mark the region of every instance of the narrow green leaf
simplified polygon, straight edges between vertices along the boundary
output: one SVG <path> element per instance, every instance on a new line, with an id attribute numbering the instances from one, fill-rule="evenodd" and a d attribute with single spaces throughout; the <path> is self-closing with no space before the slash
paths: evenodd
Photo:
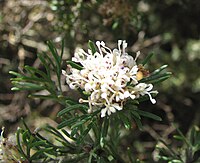
<path id="1" fill-rule="evenodd" d="M 133 117 L 140 131 L 143 131 L 143 127 L 140 119 L 139 119 L 134 116 Z"/>
<path id="2" fill-rule="evenodd" d="M 169 79 L 171 75 L 166 76 L 162 77 L 161 77 L 157 80 L 151 82 L 151 84 L 155 84 L 154 85 L 162 82 L 168 79 L 168 77 Z"/>
<path id="3" fill-rule="evenodd" d="M 70 138 L 78 137 L 80 135 L 79 132 L 80 131 L 82 126 L 79 126 L 72 128 L 71 135 L 70 133 Z M 77 142 L 77 139 L 76 140 Z"/>
<path id="4" fill-rule="evenodd" d="M 12 87 L 11 90 L 14 91 L 19 91 L 21 90 L 17 87 Z"/>
<path id="5" fill-rule="evenodd" d="M 61 72 L 61 59 L 59 55 L 58 54 L 57 50 L 51 41 L 50 40 L 47 44 L 50 50 L 52 55 L 55 60 L 56 65 L 56 69 L 53 70 L 56 72 L 56 73 L 59 85 L 60 90 L 61 92 L 61 84 L 60 80 Z"/>
<path id="6" fill-rule="evenodd" d="M 123 123 L 126 129 L 130 129 L 131 127 L 131 122 L 128 117 L 128 116 L 123 114 L 122 112 L 121 114 L 119 114 L 120 119 Z"/>
<path id="7" fill-rule="evenodd" d="M 92 51 L 92 55 L 93 54 L 97 51 L 94 43 L 90 40 L 89 40 L 88 45 L 89 49 Z"/>
<path id="8" fill-rule="evenodd" d="M 28 133 L 27 129 L 26 131 L 22 133 L 22 139 L 24 144 L 27 145 L 28 145 L 29 141 L 28 138 L 30 137 L 27 137 Z"/>
<path id="9" fill-rule="evenodd" d="M 183 134 L 178 127 L 177 128 L 175 124 L 172 125 L 176 128 L 176 129 L 179 134 L 183 139 L 183 140 L 189 148 L 190 146 L 191 148 L 191 145 L 189 141 Z"/>
<path id="10" fill-rule="evenodd" d="M 112 29 L 115 30 L 119 25 L 119 21 L 115 21 L 112 25 Z"/>
<path id="11" fill-rule="evenodd" d="M 109 119 L 110 118 L 106 117 L 102 120 L 104 120 L 103 125 L 102 133 L 102 137 L 106 137 L 108 132 L 109 126 Z"/>
<path id="12" fill-rule="evenodd" d="M 46 99 L 56 99 L 56 96 L 52 95 L 40 95 L 32 94 L 27 97 L 32 98 Z"/>
<path id="13" fill-rule="evenodd" d="M 174 139 L 183 141 L 184 139 L 179 135 L 174 135 L 173 137 Z"/>
<path id="14" fill-rule="evenodd" d="M 41 146 L 44 146 L 46 142 L 42 140 L 35 142 L 30 144 L 30 148 Z"/>
<path id="15" fill-rule="evenodd" d="M 18 129 L 16 133 L 17 145 L 19 151 L 24 158 L 28 159 L 28 158 L 24 152 L 21 145 L 20 138 L 20 134 L 22 130 L 20 129 Z"/>
<path id="16" fill-rule="evenodd" d="M 139 114 L 138 115 L 137 111 L 132 110 L 131 113 L 133 116 L 140 120 L 141 120 L 141 118 Z"/>
<path id="17" fill-rule="evenodd" d="M 46 80 L 49 81 L 51 81 L 47 75 L 43 72 L 33 67 L 25 65 L 27 66 L 23 67 L 26 69 L 24 70 L 28 70 L 40 75 L 42 77 Z"/>
<path id="18" fill-rule="evenodd" d="M 152 113 L 144 111 L 138 109 L 136 110 L 135 110 L 139 115 L 153 119 L 158 121 L 162 121 L 162 119 L 158 116 Z"/>
<path id="19" fill-rule="evenodd" d="M 53 41 L 48 41 L 47 44 L 49 48 L 49 49 L 51 52 L 51 53 L 53 56 L 56 62 L 56 65 L 58 66 L 57 69 L 59 67 L 60 63 L 60 59 L 57 51 L 55 47 L 52 42 Z"/>
<path id="20" fill-rule="evenodd" d="M 177 158 L 179 156 L 177 152 L 178 151 L 174 151 L 173 148 L 170 147 L 166 142 L 161 139 L 158 140 L 163 143 L 167 148 L 168 152 L 175 158 Z"/>
<path id="21" fill-rule="evenodd" d="M 68 133 L 65 129 L 60 130 L 69 138 L 73 140 L 74 141 L 76 141 L 76 138 L 75 138 Z"/>
<path id="22" fill-rule="evenodd" d="M 80 121 L 78 121 L 73 125 L 71 127 L 72 129 L 84 124 L 85 123 L 88 121 L 84 119 Z"/>
<path id="23" fill-rule="evenodd" d="M 64 47 L 65 43 L 64 39 L 62 39 L 61 50 L 61 51 L 60 57 L 61 61 L 64 53 Z"/>
<path id="24" fill-rule="evenodd" d="M 68 65 L 69 64 L 72 68 L 74 68 L 78 70 L 82 70 L 83 68 L 83 67 L 76 63 L 72 61 L 66 61 Z"/>
<path id="25" fill-rule="evenodd" d="M 73 118 L 63 121 L 59 124 L 58 124 L 57 128 L 60 129 L 67 126 L 70 126 L 76 122 L 78 118 Z"/>
<path id="26" fill-rule="evenodd" d="M 146 82 L 144 83 L 149 82 L 150 82 L 154 80 L 157 80 L 164 77 L 169 76 L 173 73 L 170 72 L 165 72 L 167 73 L 153 75 L 150 76 L 142 79 L 138 81 L 141 82 Z"/>
<path id="27" fill-rule="evenodd" d="M 38 54 L 37 55 L 37 56 L 40 60 L 43 65 L 44 66 L 47 73 L 48 78 L 52 78 L 50 77 L 51 75 L 50 74 L 50 70 L 49 65 L 45 59 L 44 60 L 44 55 Z"/>
<path id="28" fill-rule="evenodd" d="M 25 128 L 29 133 L 31 136 L 32 133 L 25 122 L 23 118 L 21 118 L 23 124 Z"/>
<path id="29" fill-rule="evenodd" d="M 93 123 L 92 121 L 83 132 L 80 136 L 77 141 L 77 144 L 81 144 L 84 140 L 84 139 L 92 128 L 94 124 Z"/>
<path id="30" fill-rule="evenodd" d="M 61 139 L 65 145 L 65 146 L 72 147 L 72 146 L 69 142 L 63 135 L 64 134 L 59 133 L 61 132 L 59 131 L 53 127 L 48 125 L 45 129 L 45 130 L 49 131 Z"/>
<path id="31" fill-rule="evenodd" d="M 57 115 L 59 117 L 71 111 L 76 109 L 79 110 L 83 110 L 87 111 L 88 109 L 88 107 L 82 104 L 75 104 L 77 105 L 73 105 L 69 106 L 66 108 L 60 111 Z"/>
<path id="32" fill-rule="evenodd" d="M 155 75 L 161 72 L 167 68 L 169 66 L 167 65 L 162 65 L 161 67 L 157 69 L 153 72 L 152 71 L 151 75 Z"/>
<path id="33" fill-rule="evenodd" d="M 37 84 L 26 82 L 25 82 L 11 81 L 13 82 L 11 83 L 15 86 L 14 88 L 11 89 L 14 90 L 14 89 L 16 86 L 19 90 L 43 90 L 44 88 L 45 87 Z"/>
<path id="34" fill-rule="evenodd" d="M 155 53 L 151 53 L 142 61 L 142 65 L 145 65 L 151 58 L 154 54 Z"/>
<path id="35" fill-rule="evenodd" d="M 24 81 L 29 82 L 33 83 L 31 82 L 39 82 L 43 83 L 47 81 L 46 80 L 42 78 L 35 77 L 31 77 L 23 76 L 24 77 L 16 78 L 12 78 L 9 80 L 14 81 L 18 81 L 18 82 L 22 81 L 23 82 Z"/>
<path id="36" fill-rule="evenodd" d="M 23 77 L 24 75 L 18 73 L 13 71 L 9 71 L 9 74 L 14 75 L 18 77 Z"/>
<path id="37" fill-rule="evenodd" d="M 49 148 L 45 148 L 38 151 L 34 154 L 31 156 L 30 160 L 36 160 L 40 158 L 41 156 L 41 155 L 45 155 L 45 152 L 48 152 L 54 149 L 51 147 Z M 44 157 L 45 156 L 43 156 L 43 157 Z"/>

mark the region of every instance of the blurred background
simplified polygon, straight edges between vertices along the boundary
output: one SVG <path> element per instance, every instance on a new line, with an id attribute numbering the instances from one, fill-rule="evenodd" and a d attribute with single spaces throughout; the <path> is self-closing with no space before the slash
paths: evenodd
<path id="1" fill-rule="evenodd" d="M 155 150 L 156 140 L 161 137 L 171 144 L 172 139 L 172 135 L 175 131 L 171 124 L 174 123 L 178 125 L 181 131 L 185 134 L 194 124 L 200 125 L 200 16 L 200 0 L 97 0 L 0 0 L 0 127 L 5 126 L 7 134 L 14 132 L 19 125 L 21 117 L 25 117 L 30 126 L 34 128 L 46 123 L 54 124 L 56 120 L 56 113 L 63 108 L 59 104 L 46 100 L 31 99 L 27 98 L 29 92 L 15 92 L 10 90 L 12 86 L 10 80 L 12 76 L 8 74 L 9 70 L 22 72 L 24 65 L 29 65 L 37 68 L 41 67 L 40 63 L 36 56 L 38 53 L 47 52 L 46 41 L 53 40 L 59 49 L 61 45 L 61 40 L 65 39 L 65 51 L 64 60 L 70 59 L 73 54 L 76 47 L 78 46 L 86 49 L 88 40 L 103 40 L 109 47 L 113 48 L 117 46 L 117 40 L 122 39 L 127 40 L 129 54 L 135 56 L 135 53 L 140 50 L 142 54 L 139 59 L 140 60 L 146 57 L 149 53 L 154 52 L 155 54 L 148 65 L 148 69 L 152 71 L 164 64 L 169 65 L 167 70 L 173 73 L 172 77 L 166 81 L 156 86 L 156 88 L 159 92 L 156 105 L 146 102 L 139 106 L 139 108 L 159 115 L 164 121 L 158 122 L 143 118 L 144 132 L 139 131 L 134 123 L 132 129 L 128 131 L 123 131 L 123 136 L 121 150 L 125 149 L 130 146 L 136 157 L 151 163 Z M 70 96 L 74 93 L 66 93 Z M 64 70 L 66 65 L 62 65 Z"/>

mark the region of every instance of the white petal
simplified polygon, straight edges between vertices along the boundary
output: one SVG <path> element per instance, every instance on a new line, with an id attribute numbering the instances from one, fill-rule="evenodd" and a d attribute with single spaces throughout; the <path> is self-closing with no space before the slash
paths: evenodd
<path id="1" fill-rule="evenodd" d="M 137 97 L 134 95 L 130 95 L 131 99 L 135 99 Z"/>
<path id="2" fill-rule="evenodd" d="M 109 107 L 109 110 L 113 113 L 117 112 L 115 111 L 117 110 L 113 107 Z"/>
<path id="3" fill-rule="evenodd" d="M 116 103 L 112 105 L 114 107 L 118 110 L 122 110 L 122 107 L 118 106 L 120 105 Z"/>
<path id="4" fill-rule="evenodd" d="M 77 82 L 73 82 L 69 84 L 69 87 L 72 89 L 77 89 L 79 87 Z"/>
<path id="5" fill-rule="evenodd" d="M 108 108 L 107 113 L 110 117 L 111 113 L 111 112 Z"/>
<path id="6" fill-rule="evenodd" d="M 91 91 L 92 87 L 92 85 L 88 83 L 86 83 L 84 89 L 85 87 L 85 90 L 86 92 Z"/>
<path id="7" fill-rule="evenodd" d="M 125 91 L 124 93 L 124 97 L 127 98 L 131 95 L 130 94 L 129 91 Z"/>
<path id="8" fill-rule="evenodd" d="M 107 108 L 105 108 L 101 110 L 101 117 L 105 117 L 106 111 L 107 113 Z"/>
<path id="9" fill-rule="evenodd" d="M 124 100 L 122 99 L 124 99 L 124 94 L 120 92 L 119 95 L 120 99 Z"/>
<path id="10" fill-rule="evenodd" d="M 62 70 L 62 74 L 66 76 L 67 75 L 66 71 Z"/>
<path id="11" fill-rule="evenodd" d="M 118 102 L 120 100 L 118 94 L 116 97 L 116 102 Z"/>
<path id="12" fill-rule="evenodd" d="M 105 99 L 107 98 L 107 93 L 105 92 L 101 94 L 101 97 Z"/>

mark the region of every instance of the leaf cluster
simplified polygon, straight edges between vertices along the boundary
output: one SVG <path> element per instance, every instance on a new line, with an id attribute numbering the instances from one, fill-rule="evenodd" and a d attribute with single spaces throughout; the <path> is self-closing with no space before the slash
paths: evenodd
<path id="1" fill-rule="evenodd" d="M 173 147 L 169 145 L 162 140 L 159 141 L 163 144 L 164 144 L 165 148 L 163 147 L 156 146 L 158 147 L 156 147 L 159 152 L 158 158 L 161 160 L 165 161 L 169 163 L 196 163 L 200 162 L 200 130 L 198 126 L 193 126 L 188 133 L 187 136 L 184 136 L 182 132 L 177 128 L 178 134 L 179 135 L 174 135 L 174 139 L 175 139 L 181 142 L 182 145 L 178 148 L 180 149 L 173 149 Z"/>

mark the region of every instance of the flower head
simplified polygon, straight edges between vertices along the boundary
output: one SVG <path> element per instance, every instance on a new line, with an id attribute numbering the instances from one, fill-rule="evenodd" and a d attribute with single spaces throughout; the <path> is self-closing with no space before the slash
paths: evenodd
<path id="1" fill-rule="evenodd" d="M 114 113 L 118 110 L 122 110 L 125 102 L 129 99 L 135 100 L 141 97 L 141 96 L 148 95 L 153 105 L 156 101 L 151 96 L 152 93 L 157 93 L 157 91 L 152 91 L 154 85 L 150 84 L 142 83 L 138 80 L 142 79 L 137 77 L 140 72 L 141 66 L 136 65 L 136 60 L 140 53 L 138 52 L 135 59 L 131 56 L 125 51 L 127 44 L 125 41 L 119 40 L 118 43 L 118 48 L 113 50 L 107 47 L 103 41 L 97 41 L 96 44 L 98 51 L 93 54 L 91 50 L 89 50 L 86 53 L 83 49 L 79 49 L 71 60 L 81 65 L 82 69 L 80 70 L 70 67 L 70 74 L 67 74 L 64 70 L 63 73 L 66 77 L 66 81 L 71 89 L 75 89 L 80 88 L 86 92 L 89 96 L 87 100 L 80 99 L 79 102 L 88 102 L 90 107 L 89 112 L 91 112 L 95 109 L 101 108 L 101 117 Z"/>

